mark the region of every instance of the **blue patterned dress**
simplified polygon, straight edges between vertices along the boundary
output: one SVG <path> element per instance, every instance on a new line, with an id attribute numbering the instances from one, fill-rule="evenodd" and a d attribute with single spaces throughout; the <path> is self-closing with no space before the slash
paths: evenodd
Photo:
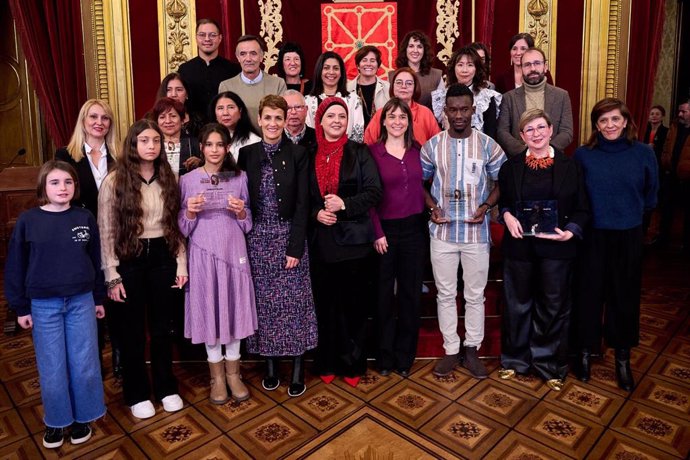
<path id="1" fill-rule="evenodd" d="M 253 218 L 253 229 L 248 235 L 248 244 L 250 263 L 255 289 L 258 329 L 256 333 L 247 339 L 247 351 L 265 356 L 297 356 L 317 346 L 317 325 L 309 272 L 309 259 L 305 243 L 305 251 L 298 266 L 289 270 L 285 269 L 286 259 L 286 251 L 290 234 L 291 222 L 280 217 L 278 211 L 278 203 L 271 161 L 280 144 L 263 144 L 266 155 L 261 164 L 260 200 L 255 207 L 257 211 Z"/>

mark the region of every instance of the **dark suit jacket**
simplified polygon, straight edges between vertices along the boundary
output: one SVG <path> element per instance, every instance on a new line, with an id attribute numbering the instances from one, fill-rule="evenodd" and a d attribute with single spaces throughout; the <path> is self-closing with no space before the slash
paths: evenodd
<path id="1" fill-rule="evenodd" d="M 80 196 L 79 200 L 74 200 L 72 204 L 78 206 L 86 208 L 97 218 L 98 214 L 98 190 L 95 179 L 89 165 L 89 161 L 85 153 L 80 162 L 75 162 L 69 153 L 66 147 L 60 147 L 55 154 L 55 159 L 67 162 L 75 168 L 79 182 Z M 107 160 L 108 170 L 111 171 L 115 165 L 115 160 L 110 153 L 107 153 Z"/>
<path id="2" fill-rule="evenodd" d="M 580 236 L 590 218 L 589 201 L 585 187 L 584 178 L 579 164 L 569 157 L 560 152 L 556 151 L 554 159 L 552 189 L 550 195 L 542 199 L 558 200 L 558 212 L 559 228 L 563 230 L 569 229 Z M 534 255 L 538 257 L 553 259 L 575 258 L 577 236 L 566 242 L 559 242 L 531 237 L 526 237 L 522 239 L 514 239 L 507 230 L 504 235 L 502 249 L 504 256 L 520 259 L 527 259 Z M 501 218 L 506 210 L 515 216 L 516 203 L 522 200 L 522 182 L 526 168 L 525 161 L 525 152 L 508 159 L 502 166 L 499 173 L 500 198 L 499 202 Z"/>
<path id="3" fill-rule="evenodd" d="M 315 130 L 307 125 L 304 135 L 298 144 L 304 147 L 308 152 L 315 151 L 316 147 L 316 137 Z"/>
<path id="4" fill-rule="evenodd" d="M 324 208 L 324 201 L 321 195 L 316 176 L 315 166 L 313 155 L 310 162 L 310 182 L 309 186 L 311 210 L 311 220 L 313 224 L 312 240 L 324 239 L 333 240 L 337 246 L 330 249 L 340 254 L 321 254 L 326 260 L 331 256 L 336 259 L 348 258 L 347 253 L 347 246 L 367 245 L 371 250 L 371 244 L 375 238 L 373 226 L 370 217 L 370 209 L 376 206 L 382 197 L 382 189 L 377 167 L 366 145 L 349 140 L 344 147 L 340 170 L 340 175 L 337 195 L 344 200 L 346 210 L 336 213 L 338 222 L 331 226 L 325 226 L 316 220 L 317 213 Z M 322 242 L 314 241 L 323 248 Z"/>
<path id="5" fill-rule="evenodd" d="M 281 146 L 274 156 L 272 162 L 273 173 L 276 193 L 278 201 L 278 212 L 280 217 L 291 221 L 290 233 L 286 255 L 300 259 L 303 255 L 309 211 L 308 170 L 308 154 L 303 147 L 293 144 L 288 139 L 283 139 Z M 251 213 L 257 213 L 257 207 L 260 196 L 261 172 L 261 161 L 266 158 L 262 142 L 240 148 L 238 162 L 239 167 L 247 173 Z"/>
<path id="6" fill-rule="evenodd" d="M 524 85 L 504 94 L 500 109 L 496 139 L 505 152 L 509 157 L 517 155 L 525 150 L 526 146 L 520 137 L 519 128 L 519 119 L 526 110 L 525 92 Z M 544 110 L 549 116 L 553 124 L 553 137 L 550 143 L 558 150 L 564 151 L 573 139 L 573 118 L 570 99 L 567 91 L 546 83 L 544 98 Z"/>
<path id="7" fill-rule="evenodd" d="M 180 139 L 180 161 L 178 174 L 181 176 L 187 173 L 188 171 L 184 165 L 185 162 L 192 156 L 200 158 L 201 154 L 198 140 L 195 138 L 187 135 L 183 133 Z M 167 147 L 167 143 L 163 142 L 164 148 Z"/>

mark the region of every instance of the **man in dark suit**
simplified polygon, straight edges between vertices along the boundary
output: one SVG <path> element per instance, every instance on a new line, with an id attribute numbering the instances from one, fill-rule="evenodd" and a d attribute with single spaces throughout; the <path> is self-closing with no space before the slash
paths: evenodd
<path id="1" fill-rule="evenodd" d="M 239 74 L 241 69 L 239 64 L 230 61 L 219 55 L 219 48 L 223 38 L 218 24 L 213 19 L 199 19 L 197 23 L 196 35 L 197 39 L 198 56 L 180 65 L 179 72 L 182 76 L 189 89 L 189 110 L 201 116 L 202 120 L 207 120 L 209 102 L 218 92 L 219 84 L 223 81 Z"/>
<path id="2" fill-rule="evenodd" d="M 508 156 L 514 156 L 524 151 L 527 147 L 520 137 L 519 122 L 521 116 L 526 110 L 534 108 L 544 110 L 550 117 L 553 123 L 553 136 L 550 143 L 558 150 L 563 151 L 573 141 L 573 121 L 571 103 L 567 91 L 547 83 L 546 74 L 548 66 L 544 52 L 537 48 L 530 48 L 522 56 L 523 85 L 504 94 L 500 109 L 496 140 Z"/>
<path id="3" fill-rule="evenodd" d="M 316 147 L 316 137 L 314 129 L 306 125 L 307 108 L 304 97 L 299 91 L 293 90 L 287 90 L 282 96 L 287 101 L 288 107 L 287 117 L 286 121 L 285 134 L 293 143 L 304 146 L 307 151 L 310 151 Z"/>

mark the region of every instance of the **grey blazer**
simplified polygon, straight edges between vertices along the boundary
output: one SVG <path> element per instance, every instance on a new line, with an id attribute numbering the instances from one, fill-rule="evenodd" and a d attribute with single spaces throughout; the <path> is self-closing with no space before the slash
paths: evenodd
<path id="1" fill-rule="evenodd" d="M 519 128 L 519 119 L 526 109 L 524 85 L 504 94 L 499 116 L 496 140 L 509 157 L 522 153 L 527 147 L 520 137 Z M 563 151 L 573 141 L 573 119 L 570 99 L 567 91 L 546 83 L 544 94 L 544 109 L 551 119 L 553 124 L 553 137 L 549 143 L 558 150 Z"/>

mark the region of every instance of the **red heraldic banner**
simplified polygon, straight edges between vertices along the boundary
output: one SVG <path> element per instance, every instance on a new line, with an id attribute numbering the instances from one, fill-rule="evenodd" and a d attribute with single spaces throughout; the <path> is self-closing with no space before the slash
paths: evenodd
<path id="1" fill-rule="evenodd" d="M 378 74 L 386 80 L 388 71 L 394 69 L 394 61 L 397 54 L 397 3 L 374 2 L 372 3 L 330 3 L 321 5 L 322 45 L 322 51 L 333 51 L 341 55 L 346 65 L 348 79 L 356 78 L 357 72 L 354 56 L 358 49 L 366 45 L 376 46 L 382 52 L 382 62 Z"/>

